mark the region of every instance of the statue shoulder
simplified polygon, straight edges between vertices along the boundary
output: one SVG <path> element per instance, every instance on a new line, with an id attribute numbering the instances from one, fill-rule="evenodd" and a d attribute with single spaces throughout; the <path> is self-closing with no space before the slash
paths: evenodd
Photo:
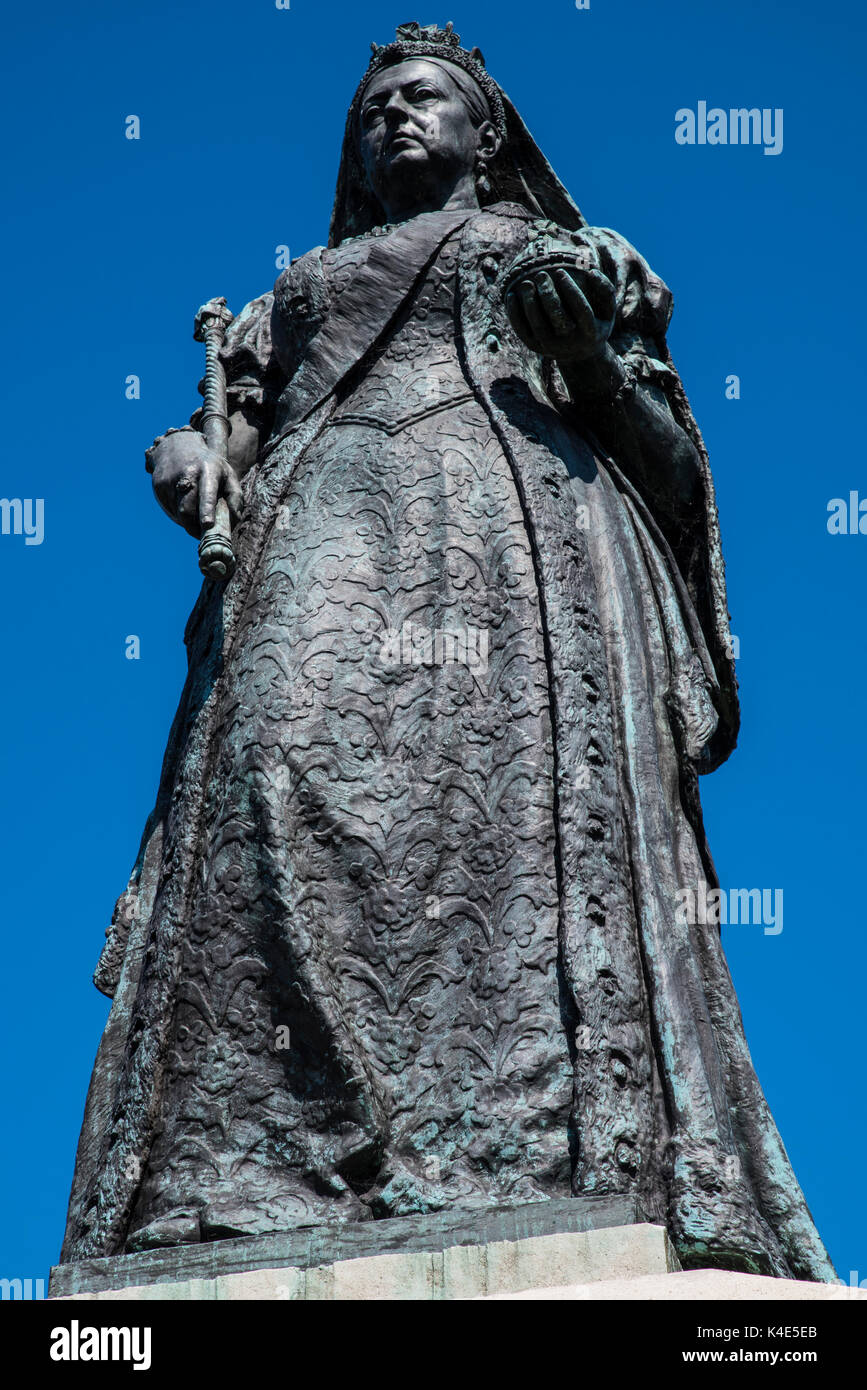
<path id="1" fill-rule="evenodd" d="M 326 249 L 322 246 L 315 246 L 299 257 L 294 259 L 281 272 L 274 283 L 273 294 L 275 302 L 285 296 L 289 288 L 298 285 L 302 285 L 312 277 L 322 274 L 322 258 Z"/>
<path id="2" fill-rule="evenodd" d="M 287 374 L 291 376 L 303 357 L 310 342 L 325 322 L 329 311 L 339 297 L 354 281 L 359 270 L 367 259 L 373 242 L 368 236 L 348 239 L 334 247 L 316 246 L 300 257 L 282 272 L 275 283 L 271 316 L 271 332 L 276 352 Z"/>
<path id="3" fill-rule="evenodd" d="M 467 220 L 460 237 L 462 260 L 471 262 L 481 257 L 510 258 L 519 252 L 527 242 L 532 216 L 527 209 L 516 203 L 501 202 L 484 207 Z"/>
<path id="4" fill-rule="evenodd" d="M 287 376 L 291 377 L 303 356 L 307 346 L 326 317 L 331 297 L 323 261 L 332 254 L 324 246 L 316 246 L 295 260 L 281 272 L 274 285 L 271 314 L 271 336 L 275 351 Z"/>
<path id="5" fill-rule="evenodd" d="M 329 297 L 324 262 L 331 254 L 324 246 L 316 246 L 294 261 L 280 273 L 274 285 L 272 315 L 285 320 L 303 318 L 315 313 Z"/>

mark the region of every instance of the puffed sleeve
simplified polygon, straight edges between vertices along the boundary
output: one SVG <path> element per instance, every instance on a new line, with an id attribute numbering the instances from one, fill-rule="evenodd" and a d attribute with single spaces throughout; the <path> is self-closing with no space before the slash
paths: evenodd
<path id="1" fill-rule="evenodd" d="M 274 295 L 270 292 L 249 302 L 228 327 L 220 356 L 226 372 L 228 409 L 229 415 L 243 407 L 259 416 L 263 425 L 270 424 L 278 398 L 285 383 L 285 375 L 273 347 L 271 336 L 271 320 Z M 199 409 L 189 423 L 198 428 L 201 414 Z M 204 378 L 198 386 L 200 394 L 204 395 Z"/>
<path id="2" fill-rule="evenodd" d="M 617 311 L 609 343 L 637 379 L 650 388 L 658 388 L 664 398 L 674 383 L 676 375 L 668 361 L 664 345 L 673 307 L 673 297 L 668 287 L 652 270 L 647 262 L 631 244 L 610 228 L 588 228 L 584 235 L 593 242 L 599 255 L 601 267 L 615 287 Z"/>

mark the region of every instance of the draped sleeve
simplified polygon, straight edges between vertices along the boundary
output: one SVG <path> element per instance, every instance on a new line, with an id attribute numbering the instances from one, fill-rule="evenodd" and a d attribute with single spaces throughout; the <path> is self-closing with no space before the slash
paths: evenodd
<path id="1" fill-rule="evenodd" d="M 595 244 L 603 270 L 615 286 L 617 309 L 610 342 L 633 377 L 664 406 L 697 449 L 702 481 L 702 495 L 699 507 L 672 520 L 651 493 L 644 498 L 675 561 L 677 576 L 685 586 L 701 626 L 719 684 L 717 696 L 719 724 L 699 763 L 698 771 L 711 771 L 730 754 L 737 740 L 739 711 L 716 496 L 707 451 L 666 340 L 674 299 L 668 287 L 630 243 L 611 229 L 593 227 L 582 234 Z"/>
<path id="2" fill-rule="evenodd" d="M 252 412 L 263 426 L 269 429 L 276 404 L 285 381 L 285 375 L 272 342 L 271 327 L 274 294 L 270 292 L 251 301 L 234 319 L 227 331 L 220 355 L 226 373 L 228 412 L 230 416 L 237 410 Z M 191 418 L 190 424 L 200 428 L 201 408 Z M 198 384 L 199 393 L 204 395 L 204 378 Z"/>

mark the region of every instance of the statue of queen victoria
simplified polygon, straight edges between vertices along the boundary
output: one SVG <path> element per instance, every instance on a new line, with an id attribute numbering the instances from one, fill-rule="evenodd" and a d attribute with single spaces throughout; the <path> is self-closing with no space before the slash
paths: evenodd
<path id="1" fill-rule="evenodd" d="M 94 978 L 115 999 L 96 1061 L 78 1153 L 63 1261 L 310 1226 L 608 1194 L 633 1194 L 650 1220 L 667 1225 L 682 1261 L 823 1280 L 834 1277 L 754 1072 L 717 928 L 683 923 L 678 894 L 718 884 L 702 826 L 698 781 L 733 750 L 738 717 L 717 516 L 707 456 L 665 341 L 672 295 L 639 254 L 615 232 L 587 224 L 481 58 L 451 31 L 408 23 L 374 53 L 349 110 L 328 244 L 303 254 L 229 324 L 218 356 L 227 389 L 228 449 L 207 442 L 201 417 L 157 440 L 147 457 L 157 499 L 195 537 L 229 509 L 237 566 L 230 580 L 206 580 L 188 625 L 189 673 L 166 753 L 158 796 Z"/>

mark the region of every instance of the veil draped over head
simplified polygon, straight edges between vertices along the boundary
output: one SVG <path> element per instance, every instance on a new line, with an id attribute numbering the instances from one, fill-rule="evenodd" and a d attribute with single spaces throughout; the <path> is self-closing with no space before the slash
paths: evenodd
<path id="1" fill-rule="evenodd" d="M 484 205 L 506 202 L 521 203 L 530 212 L 573 231 L 585 225 L 580 211 L 550 166 L 511 101 L 485 69 L 483 56 L 477 47 L 468 52 L 460 47 L 460 38 L 448 23 L 444 30 L 414 22 L 398 26 L 395 42 L 384 46 L 374 46 L 371 61 L 349 109 L 341 155 L 336 194 L 331 223 L 329 246 L 372 229 L 388 220 L 367 183 L 358 153 L 358 116 L 361 97 L 370 79 L 387 67 L 415 58 L 441 62 L 451 74 L 468 75 L 486 99 L 493 122 L 502 137 L 500 152 L 487 166 L 490 191 L 485 194 Z"/>

